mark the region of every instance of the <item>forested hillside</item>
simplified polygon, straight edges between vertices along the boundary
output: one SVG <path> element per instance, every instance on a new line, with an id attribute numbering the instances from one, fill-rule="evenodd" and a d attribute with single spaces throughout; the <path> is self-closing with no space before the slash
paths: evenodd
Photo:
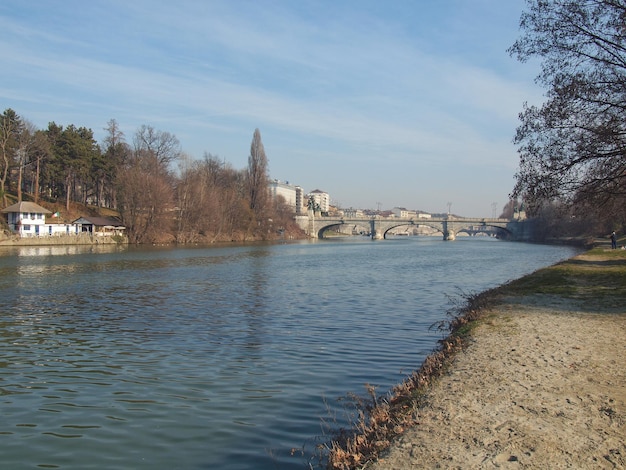
<path id="1" fill-rule="evenodd" d="M 67 214 L 76 213 L 76 203 L 97 211 L 116 211 L 127 228 L 130 243 L 178 242 L 185 243 L 274 239 L 280 236 L 299 236 L 300 232 L 293 222 L 293 210 L 280 198 L 270 198 L 268 191 L 269 167 L 259 130 L 254 130 L 247 169 L 237 169 L 206 152 L 201 160 L 192 160 L 182 152 L 181 144 L 173 134 L 143 124 L 128 142 L 115 120 L 107 122 L 105 139 L 98 144 L 91 129 L 71 125 L 64 126 L 51 122 L 46 129 L 39 129 L 11 109 L 6 109 L 0 117 L 0 207 L 9 206 L 9 193 L 17 200 L 31 200 L 37 203 L 62 204 Z"/>

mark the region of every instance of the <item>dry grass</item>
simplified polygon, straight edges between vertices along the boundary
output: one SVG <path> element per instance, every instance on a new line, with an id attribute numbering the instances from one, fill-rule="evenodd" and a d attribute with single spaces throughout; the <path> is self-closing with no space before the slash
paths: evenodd
<path id="1" fill-rule="evenodd" d="M 531 275 L 512 282 L 499 289 L 503 295 L 518 297 L 531 297 L 541 295 L 548 299 L 552 298 L 559 302 L 567 301 L 575 303 L 579 310 L 585 312 L 592 312 L 597 311 L 622 313 L 626 300 L 626 250 L 609 250 L 597 248 L 586 253 L 562 262 L 550 267 L 539 270 Z"/>
<path id="2" fill-rule="evenodd" d="M 478 294 L 464 295 L 463 307 L 454 306 L 448 313 L 450 318 L 433 326 L 451 332 L 445 339 L 440 340 L 438 349 L 427 357 L 419 369 L 415 371 L 401 383 L 397 385 L 384 397 L 377 396 L 375 387 L 366 384 L 367 397 L 352 394 L 348 395 L 348 400 L 355 410 L 355 419 L 351 428 L 338 430 L 329 446 L 323 445 L 324 450 L 328 450 L 327 468 L 346 470 L 358 468 L 379 456 L 381 452 L 388 448 L 393 438 L 401 434 L 408 428 L 417 424 L 416 419 L 417 410 L 422 406 L 424 389 L 444 372 L 450 360 L 456 352 L 462 349 L 475 323 L 479 319 L 484 308 L 492 302 L 494 297 L 492 290 Z"/>
<path id="3" fill-rule="evenodd" d="M 320 447 L 328 453 L 327 468 L 342 470 L 361 468 L 368 462 L 377 459 L 390 444 L 392 440 L 407 428 L 416 425 L 416 413 L 424 404 L 424 396 L 428 386 L 444 372 L 456 353 L 464 347 L 478 321 L 487 321 L 486 310 L 504 300 L 521 302 L 536 296 L 553 299 L 555 303 L 566 306 L 576 304 L 577 310 L 593 312 L 622 312 L 626 303 L 626 250 L 609 250 L 597 248 L 584 254 L 562 262 L 496 288 L 479 294 L 462 295 L 463 301 L 458 303 L 449 312 L 449 319 L 436 325 L 440 330 L 447 330 L 451 333 L 441 341 L 437 350 L 428 356 L 420 368 L 395 387 L 383 398 L 377 396 L 375 388 L 367 385 L 367 397 L 349 395 L 349 400 L 356 410 L 354 423 L 351 429 L 342 429 L 336 432 L 331 443 Z"/>

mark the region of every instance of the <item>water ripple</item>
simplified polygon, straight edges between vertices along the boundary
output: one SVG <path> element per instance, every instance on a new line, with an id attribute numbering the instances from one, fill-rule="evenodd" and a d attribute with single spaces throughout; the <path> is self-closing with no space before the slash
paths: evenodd
<path id="1" fill-rule="evenodd" d="M 468 291 L 490 287 L 568 255 L 568 249 L 475 241 L 448 243 L 423 239 L 399 243 L 362 241 L 183 249 L 60 249 L 14 250 L 12 256 L 0 256 L 0 290 L 5 306 L 0 313 L 0 426 L 2 461 L 9 468 L 28 467 L 78 469 L 101 468 L 170 469 L 232 468 L 239 469 L 304 468 L 322 432 L 322 420 L 332 415 L 337 424 L 348 422 L 340 397 L 349 392 L 360 392 L 368 382 L 383 392 L 409 374 L 435 346 L 440 334 L 428 328 L 445 313 L 448 295 L 459 285 Z M 306 449 L 298 456 L 292 449 Z"/>

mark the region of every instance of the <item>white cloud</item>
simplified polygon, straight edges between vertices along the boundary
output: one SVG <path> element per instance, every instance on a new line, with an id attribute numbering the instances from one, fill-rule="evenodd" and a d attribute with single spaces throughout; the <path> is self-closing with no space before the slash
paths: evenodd
<path id="1" fill-rule="evenodd" d="M 465 57 L 454 49 L 454 30 L 435 38 L 429 37 L 428 18 L 443 19 L 441 12 L 426 11 L 436 6 L 393 5 L 388 8 L 422 14 L 416 35 L 406 18 L 385 16 L 381 4 L 346 4 L 227 2 L 189 2 L 157 4 L 141 1 L 112 3 L 107 7 L 89 5 L 84 13 L 97 19 L 91 29 L 79 18 L 57 26 L 9 17 L 0 9 L 0 27 L 11 32 L 12 40 L 0 39 L 0 58 L 13 75 L 0 86 L 0 96 L 18 112 L 42 126 L 53 120 L 92 127 L 97 135 L 109 119 L 116 118 L 127 134 L 146 122 L 178 135 L 187 151 L 198 158 L 204 150 L 244 161 L 254 127 L 275 140 L 265 145 L 276 150 L 269 163 L 278 171 L 298 172 L 292 154 L 309 163 L 312 158 L 323 171 L 300 170 L 300 174 L 280 175 L 287 180 L 308 179 L 312 173 L 321 179 L 331 167 L 335 180 L 346 180 L 340 191 L 360 195 L 363 185 L 351 187 L 349 181 L 360 161 L 368 163 L 358 170 L 360 179 L 380 180 L 380 172 L 408 169 L 416 173 L 437 169 L 436 177 L 475 167 L 474 180 L 496 167 L 513 174 L 517 160 L 511 141 L 523 101 L 539 102 L 540 96 L 527 71 L 514 76 L 521 69 L 502 50 L 502 57 L 494 55 L 491 45 L 478 62 L 475 58 L 485 43 L 474 43 L 475 55 Z M 493 190 L 506 194 L 512 183 L 509 179 Z M 466 50 L 474 38 L 458 37 Z M 426 182 L 433 187 L 425 192 L 436 194 L 442 185 Z M 393 181 L 379 191 L 396 191 Z"/>

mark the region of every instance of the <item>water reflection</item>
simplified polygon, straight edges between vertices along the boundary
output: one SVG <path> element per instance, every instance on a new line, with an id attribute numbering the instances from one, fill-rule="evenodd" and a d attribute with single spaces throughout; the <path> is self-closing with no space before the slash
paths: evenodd
<path id="1" fill-rule="evenodd" d="M 270 252 L 268 247 L 261 247 L 250 252 L 248 278 L 244 284 L 246 287 L 246 294 L 242 300 L 241 306 L 241 310 L 246 313 L 247 329 L 247 338 L 245 341 L 246 357 L 251 354 L 251 350 L 258 349 L 262 343 L 265 336 L 265 330 L 266 326 L 264 317 L 268 314 L 267 299 L 267 289 L 268 279 L 271 275 L 270 258 Z"/>
<path id="2" fill-rule="evenodd" d="M 59 256 L 76 255 L 89 253 L 94 254 L 112 253 L 124 251 L 128 248 L 124 245 L 105 244 L 107 245 L 57 245 L 35 246 L 22 246 L 7 248 L 4 249 L 5 253 L 0 252 L 0 254 L 6 254 L 10 256 L 28 257 L 53 256 Z"/>

